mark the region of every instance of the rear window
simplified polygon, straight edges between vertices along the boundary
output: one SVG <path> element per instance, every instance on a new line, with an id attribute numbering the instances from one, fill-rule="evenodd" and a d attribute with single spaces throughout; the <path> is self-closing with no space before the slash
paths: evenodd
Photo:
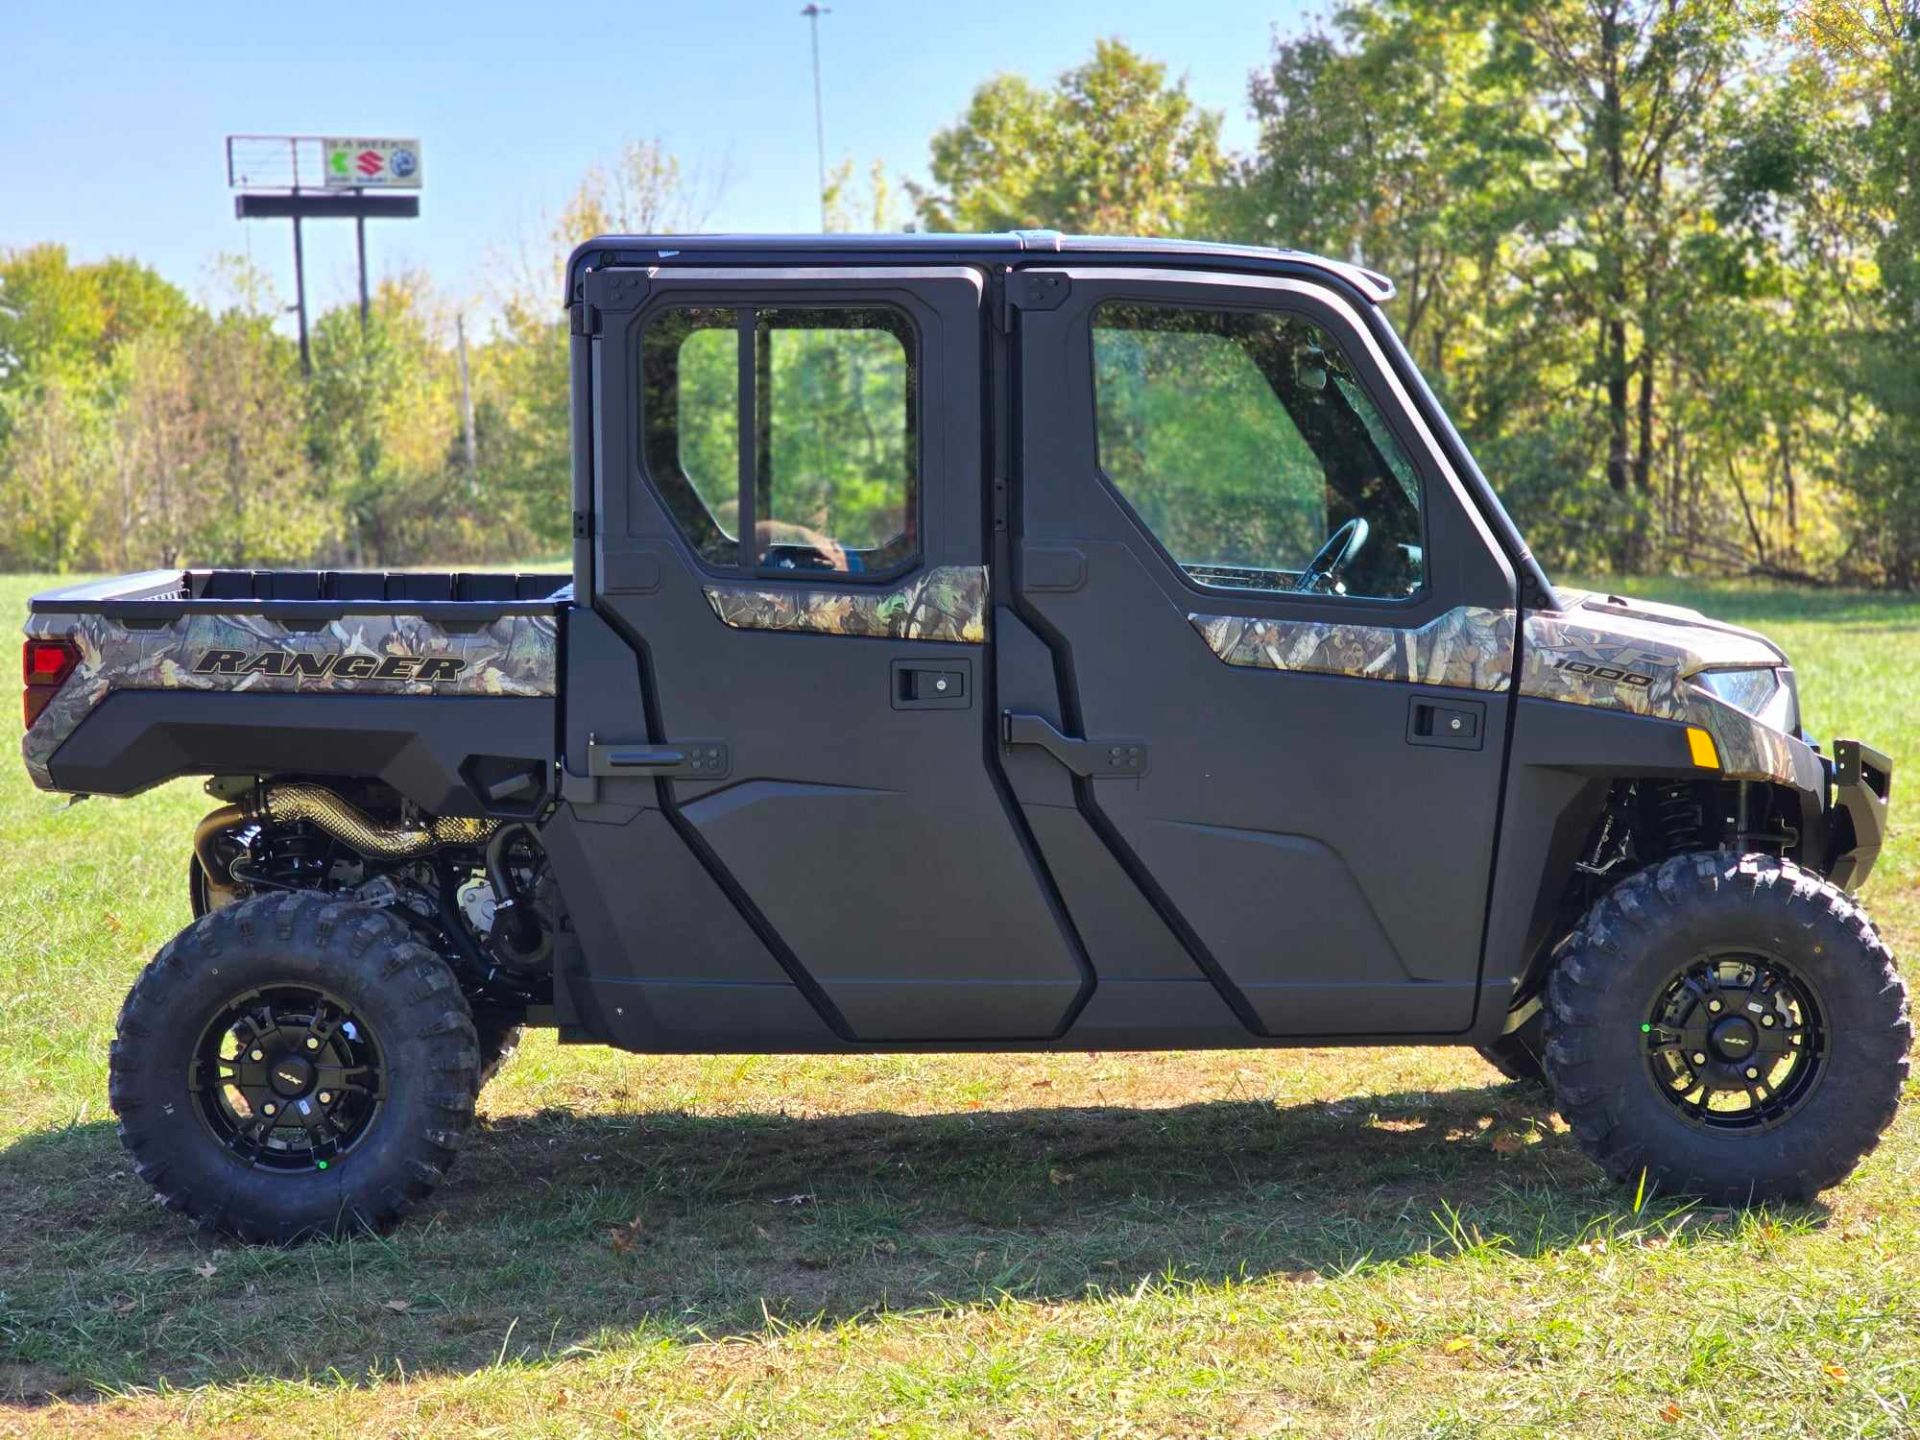
<path id="1" fill-rule="evenodd" d="M 889 307 L 671 308 L 652 319 L 642 340 L 642 410 L 646 472 L 689 544 L 710 567 L 780 575 L 812 571 L 879 578 L 897 573 L 918 558 L 919 480 L 916 343 L 909 320 Z"/>

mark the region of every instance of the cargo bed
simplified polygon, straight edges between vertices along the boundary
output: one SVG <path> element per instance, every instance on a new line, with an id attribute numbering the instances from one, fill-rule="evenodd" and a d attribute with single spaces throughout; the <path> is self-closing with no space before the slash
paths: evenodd
<path id="1" fill-rule="evenodd" d="M 144 572 L 42 593 L 31 600 L 26 636 L 43 674 L 28 676 L 28 725 L 21 749 L 30 775 L 41 788 L 128 794 L 182 773 L 261 773 L 284 768 L 388 777 L 421 802 L 453 814 L 462 808 L 456 773 L 479 757 L 506 757 L 512 768 L 542 766 L 552 755 L 560 614 L 572 598 L 566 574 L 388 571 L 165 570 Z"/>

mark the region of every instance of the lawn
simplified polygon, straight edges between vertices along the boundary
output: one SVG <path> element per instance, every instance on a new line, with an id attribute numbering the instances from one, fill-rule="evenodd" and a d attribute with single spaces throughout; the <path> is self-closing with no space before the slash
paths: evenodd
<path id="1" fill-rule="evenodd" d="M 703 1434 L 1911 1435 L 1920 1429 L 1920 1105 L 1911 1104 L 1859 1175 L 1812 1208 L 1734 1214 L 1616 1191 L 1581 1157 L 1547 1102 L 1458 1049 L 1053 1057 L 645 1058 L 533 1039 L 481 1099 L 482 1118 L 448 1184 L 393 1236 L 275 1250 L 238 1248 L 193 1234 L 131 1175 L 105 1107 L 105 1048 L 123 991 L 156 946 L 186 922 L 186 838 L 208 802 L 193 783 L 70 809 L 30 788 L 15 758 L 17 708 L 6 704 L 0 733 L 0 1432 Z M 1815 732 L 1856 734 L 1893 751 L 1902 778 L 1920 774 L 1920 606 L 1882 596 L 1643 582 L 1634 589 L 1767 630 L 1794 654 Z M 1901 808 L 1893 845 L 1865 895 L 1898 953 L 1920 952 L 1920 826 Z M 0 576 L 0 618 L 12 625 L 35 582 Z"/>

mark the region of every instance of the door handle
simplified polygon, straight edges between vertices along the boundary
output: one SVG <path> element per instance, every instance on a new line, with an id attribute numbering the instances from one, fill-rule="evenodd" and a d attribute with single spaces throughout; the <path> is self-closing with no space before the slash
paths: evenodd
<path id="1" fill-rule="evenodd" d="M 890 667 L 891 701 L 894 709 L 958 709 L 971 707 L 971 666 L 965 658 L 939 661 L 893 661 Z"/>
<path id="2" fill-rule="evenodd" d="M 1433 698 L 1416 696 L 1410 702 L 1406 739 L 1409 744 L 1441 748 L 1476 750 L 1483 749 L 1486 711 L 1484 702 Z"/>
<path id="3" fill-rule="evenodd" d="M 1140 778 L 1148 772 L 1148 753 L 1145 741 L 1134 739 L 1089 739 L 1066 736 L 1041 715 L 1006 710 L 1003 714 L 1003 743 L 1007 749 L 1027 745 L 1042 749 L 1076 775 L 1089 778 Z"/>

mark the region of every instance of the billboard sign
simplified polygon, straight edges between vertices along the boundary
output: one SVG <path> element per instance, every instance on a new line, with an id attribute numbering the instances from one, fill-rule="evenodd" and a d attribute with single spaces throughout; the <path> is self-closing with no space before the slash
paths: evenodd
<path id="1" fill-rule="evenodd" d="M 325 188 L 420 188 L 422 180 L 420 143 L 414 139 L 327 138 L 322 139 Z"/>

